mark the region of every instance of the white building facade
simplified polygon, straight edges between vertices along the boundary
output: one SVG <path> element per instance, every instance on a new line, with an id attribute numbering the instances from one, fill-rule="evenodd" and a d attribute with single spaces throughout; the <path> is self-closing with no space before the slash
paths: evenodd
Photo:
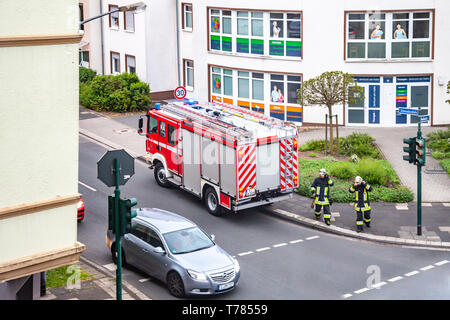
<path id="1" fill-rule="evenodd" d="M 308 124 L 323 123 L 327 108 L 299 106 L 296 102 L 296 91 L 303 81 L 317 76 L 326 71 L 339 70 L 353 74 L 360 85 L 364 87 L 365 97 L 363 104 L 347 106 L 335 106 L 332 112 L 338 115 L 340 124 L 355 126 L 403 126 L 417 123 L 417 117 L 397 114 L 399 107 L 421 107 L 422 114 L 430 114 L 432 126 L 450 124 L 450 105 L 446 102 L 447 83 L 450 79 L 450 62 L 448 58 L 448 41 L 450 2 L 442 0 L 360 1 L 356 0 L 334 1 L 277 1 L 275 7 L 273 1 L 207 1 L 198 0 L 180 4 L 180 48 L 183 64 L 184 84 L 188 89 L 188 95 L 196 99 L 228 102 L 257 110 L 284 120 Z"/>

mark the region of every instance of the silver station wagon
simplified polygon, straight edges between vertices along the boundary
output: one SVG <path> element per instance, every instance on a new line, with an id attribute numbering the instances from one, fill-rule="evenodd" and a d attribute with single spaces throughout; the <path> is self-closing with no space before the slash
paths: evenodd
<path id="1" fill-rule="evenodd" d="M 239 262 L 214 242 L 214 235 L 209 236 L 191 221 L 179 215 L 164 210 L 153 208 L 142 208 L 137 210 L 137 216 L 132 219 L 132 231 L 124 235 L 122 239 L 122 259 L 123 265 L 130 264 L 147 273 L 151 276 L 164 282 L 172 295 L 179 298 L 191 295 L 210 295 L 228 292 L 237 286 L 240 276 Z M 106 242 L 111 251 L 113 261 L 116 263 L 115 244 L 115 235 L 108 229 L 106 238 Z"/>

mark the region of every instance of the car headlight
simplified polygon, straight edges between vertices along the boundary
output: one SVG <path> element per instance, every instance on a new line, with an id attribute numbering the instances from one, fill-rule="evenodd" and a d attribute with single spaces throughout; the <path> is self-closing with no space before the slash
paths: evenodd
<path id="1" fill-rule="evenodd" d="M 190 276 L 192 278 L 199 281 L 206 281 L 207 279 L 205 274 L 203 273 L 190 270 L 187 270 L 187 272 Z"/>
<path id="2" fill-rule="evenodd" d="M 234 259 L 233 257 L 234 267 L 236 273 L 240 271 L 240 266 L 237 260 L 238 259 Z"/>

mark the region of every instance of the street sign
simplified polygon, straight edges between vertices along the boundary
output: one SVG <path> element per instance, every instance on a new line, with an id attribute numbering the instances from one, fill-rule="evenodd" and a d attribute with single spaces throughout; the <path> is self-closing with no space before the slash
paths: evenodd
<path id="1" fill-rule="evenodd" d="M 417 109 L 403 108 L 399 108 L 398 113 L 405 114 L 416 115 L 420 114 L 419 113 Z"/>
<path id="2" fill-rule="evenodd" d="M 180 86 L 181 87 L 177 87 L 174 91 L 174 94 L 175 98 L 180 100 L 185 98 L 185 97 L 187 93 L 186 89 L 184 87 Z"/>
<path id="3" fill-rule="evenodd" d="M 430 120 L 430 116 L 428 115 L 424 115 L 426 116 L 420 116 L 420 121 L 423 122 L 428 122 Z"/>
<path id="4" fill-rule="evenodd" d="M 119 167 L 119 178 L 118 176 L 119 185 L 123 185 L 133 176 L 135 172 L 134 165 L 134 158 L 125 151 L 124 149 L 118 150 L 107 151 L 103 156 L 97 163 L 97 167 L 98 177 L 103 183 L 109 187 L 116 186 L 115 167 L 115 159 L 118 159 Z"/>

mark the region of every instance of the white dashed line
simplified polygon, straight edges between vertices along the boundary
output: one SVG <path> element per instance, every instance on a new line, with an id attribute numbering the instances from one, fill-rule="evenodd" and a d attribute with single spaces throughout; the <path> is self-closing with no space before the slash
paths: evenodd
<path id="1" fill-rule="evenodd" d="M 403 277 L 399 276 L 392 278 L 387 281 L 391 282 L 395 282 L 399 280 L 403 279 Z"/>
<path id="2" fill-rule="evenodd" d="M 367 291 L 370 290 L 370 289 L 366 287 L 367 288 L 363 288 L 353 292 L 356 294 L 359 294 Z"/>
<path id="3" fill-rule="evenodd" d="M 303 240 L 301 239 L 297 239 L 299 240 L 295 240 L 288 242 L 292 244 L 293 244 L 301 242 L 303 242 Z"/>
<path id="4" fill-rule="evenodd" d="M 269 247 L 266 247 L 257 249 L 255 250 L 258 252 L 266 251 L 272 249 Z"/>
<path id="5" fill-rule="evenodd" d="M 435 263 L 435 265 L 440 266 L 448 263 L 450 261 L 444 260 L 442 261 L 441 261 L 437 263 Z"/>
<path id="6" fill-rule="evenodd" d="M 425 271 L 429 270 L 434 268 L 434 266 L 430 265 L 427 266 L 422 268 L 420 268 L 420 270 Z"/>
<path id="7" fill-rule="evenodd" d="M 247 252 L 239 253 L 238 256 L 243 256 L 248 255 L 253 253 L 253 251 L 249 251 Z"/>
<path id="8" fill-rule="evenodd" d="M 404 274 L 404 275 L 408 277 L 415 275 L 419 273 L 419 271 L 415 271 L 417 270 L 411 272 Z"/>
<path id="9" fill-rule="evenodd" d="M 151 279 L 151 278 L 143 278 L 145 279 L 141 279 L 138 281 L 142 283 L 145 282 L 152 280 Z"/>
<path id="10" fill-rule="evenodd" d="M 278 244 L 272 246 L 275 248 L 280 247 L 282 246 L 286 246 L 288 244 L 286 243 L 282 243 Z"/>
<path id="11" fill-rule="evenodd" d="M 314 236 L 306 238 L 306 240 L 311 240 L 319 238 L 319 236 Z"/>
<path id="12" fill-rule="evenodd" d="M 91 190 L 92 191 L 96 192 L 97 190 L 79 181 L 78 182 L 78 183 L 87 188 Z"/>
<path id="13" fill-rule="evenodd" d="M 116 266 L 114 263 L 112 263 L 108 264 L 102 266 L 111 271 L 115 271 L 117 267 Z"/>
<path id="14" fill-rule="evenodd" d="M 372 284 L 372 288 L 378 288 L 383 287 L 381 286 L 388 284 L 385 282 L 381 282 L 377 283 L 373 285 Z"/>
<path id="15" fill-rule="evenodd" d="M 341 297 L 344 299 L 346 299 L 354 295 L 350 294 L 345 294 Z"/>

